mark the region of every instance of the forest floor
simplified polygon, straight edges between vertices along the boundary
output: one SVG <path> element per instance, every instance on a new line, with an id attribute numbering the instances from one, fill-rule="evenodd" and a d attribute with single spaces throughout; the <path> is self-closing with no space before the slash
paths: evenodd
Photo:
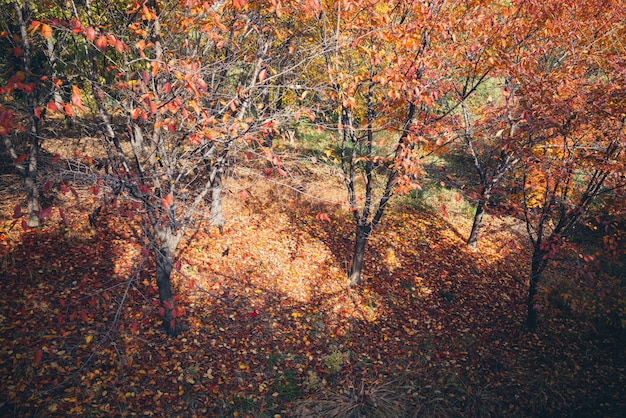
<path id="1" fill-rule="evenodd" d="M 222 231 L 200 224 L 183 244 L 173 281 L 189 330 L 172 339 L 161 332 L 153 260 L 145 257 L 135 215 L 127 203 L 105 206 L 94 229 L 86 217 L 97 203 L 86 190 L 58 195 L 54 204 L 63 208 L 70 225 L 63 224 L 56 208 L 43 228 L 26 230 L 12 223 L 13 206 L 22 203 L 20 194 L 8 189 L 17 180 L 4 174 L 0 214 L 0 416 L 194 416 L 255 417 L 324 416 L 328 417 L 459 416 L 626 416 L 626 343 L 586 319 L 583 311 L 553 303 L 545 292 L 540 295 L 541 319 L 536 332 L 524 328 L 528 257 L 524 238 L 512 220 L 489 217 L 476 254 L 465 247 L 470 217 L 449 207 L 443 211 L 413 206 L 401 199 L 392 205 L 368 243 L 363 285 L 347 289 L 346 269 L 352 252 L 353 226 L 351 215 L 341 204 L 342 191 L 303 169 L 299 173 L 308 190 L 303 194 L 271 182 L 242 176 L 229 185 L 224 209 L 228 222 Z M 568 277 L 576 266 L 550 271 L 547 275 Z"/>

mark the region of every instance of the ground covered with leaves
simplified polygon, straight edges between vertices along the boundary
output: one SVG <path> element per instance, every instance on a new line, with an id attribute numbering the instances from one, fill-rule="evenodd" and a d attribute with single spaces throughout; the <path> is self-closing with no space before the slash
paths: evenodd
<path id="1" fill-rule="evenodd" d="M 539 329 L 532 333 L 523 327 L 528 258 L 523 239 L 510 224 L 493 218 L 476 254 L 464 246 L 468 225 L 434 211 L 397 202 L 371 238 L 367 249 L 364 285 L 347 289 L 345 272 L 351 257 L 353 229 L 349 211 L 328 202 L 264 182 L 234 185 L 225 205 L 229 221 L 222 231 L 202 225 L 192 231 L 178 259 L 174 282 L 189 330 L 172 339 L 161 332 L 153 260 L 146 256 L 136 225 L 139 220 L 129 203 L 103 207 L 96 229 L 89 224 L 88 215 L 95 205 L 88 193 L 59 193 L 57 207 L 63 207 L 68 226 L 55 208 L 44 229 L 24 230 L 12 221 L 13 209 L 20 199 L 6 193 L 0 220 L 0 416 L 294 416 L 358 417 L 363 416 L 624 416 L 626 412 L 625 346 L 617 334 L 607 332 L 584 319 L 584 312 L 566 311 L 544 294 Z"/>

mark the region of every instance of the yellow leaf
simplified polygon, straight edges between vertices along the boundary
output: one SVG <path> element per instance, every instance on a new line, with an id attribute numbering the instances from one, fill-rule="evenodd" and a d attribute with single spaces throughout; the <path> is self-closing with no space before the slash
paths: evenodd
<path id="1" fill-rule="evenodd" d="M 92 341 L 93 337 L 92 335 L 87 335 L 85 339 L 87 344 L 88 344 Z"/>

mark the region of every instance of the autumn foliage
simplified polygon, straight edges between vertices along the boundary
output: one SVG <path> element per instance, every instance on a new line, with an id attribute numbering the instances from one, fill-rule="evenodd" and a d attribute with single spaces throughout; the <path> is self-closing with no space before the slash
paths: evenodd
<path id="1" fill-rule="evenodd" d="M 614 416 L 625 411 L 623 340 L 626 318 L 624 277 L 626 78 L 626 11 L 621 1 L 450 1 L 278 0 L 54 2 L 31 0 L 0 5 L 0 128 L 3 200 L 0 204 L 0 416 L 128 415 L 150 413 L 161 416 Z"/>

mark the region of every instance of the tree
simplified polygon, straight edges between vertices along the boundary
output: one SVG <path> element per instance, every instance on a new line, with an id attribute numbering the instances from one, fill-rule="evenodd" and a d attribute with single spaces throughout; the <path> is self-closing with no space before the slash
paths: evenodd
<path id="1" fill-rule="evenodd" d="M 494 35 L 514 25 L 515 5 L 484 5 L 472 2 L 461 4 L 440 1 L 431 3 L 386 1 L 374 4 L 367 2 L 337 2 L 335 10 L 328 8 L 321 15 L 321 43 L 325 46 L 325 71 L 329 77 L 326 95 L 336 110 L 338 154 L 348 195 L 348 204 L 356 225 L 354 253 L 349 275 L 351 286 L 360 283 L 367 239 L 381 219 L 392 196 L 420 187 L 421 161 L 426 155 L 454 141 L 452 125 L 458 124 L 456 110 L 487 78 L 495 56 L 490 47 L 496 40 Z M 482 42 L 489 46 L 480 48 Z"/>
<path id="2" fill-rule="evenodd" d="M 74 3 L 73 30 L 90 60 L 90 66 L 82 71 L 88 86 L 82 93 L 92 92 L 101 122 L 110 171 L 98 181 L 112 190 L 105 204 L 114 204 L 121 195 L 131 199 L 142 218 L 141 229 L 145 244 L 144 254 L 154 254 L 161 313 L 166 333 L 174 335 L 181 331 L 180 310 L 175 306 L 170 277 L 176 261 L 176 251 L 187 229 L 207 219 L 220 226 L 224 222 L 221 211 L 221 181 L 228 159 L 237 149 L 257 146 L 276 131 L 278 121 L 270 109 L 261 112 L 272 76 L 267 59 L 272 48 L 281 43 L 288 32 L 281 17 L 286 8 L 268 8 L 268 2 L 209 3 L 193 1 L 151 2 L 111 4 L 103 11 L 102 5 L 86 1 L 83 11 Z M 126 132 L 122 135 L 115 124 L 114 114 L 121 115 Z M 212 214 L 205 215 L 204 203 L 210 195 Z M 265 154 L 273 163 L 280 163 L 269 150 Z M 294 71 L 293 66 L 282 72 Z"/>
<path id="3" fill-rule="evenodd" d="M 52 46 L 47 51 L 50 55 L 46 55 L 45 42 L 53 35 L 51 26 L 36 19 L 31 2 L 27 1 L 21 3 L 16 1 L 13 5 L 13 11 L 3 10 L 5 17 L 2 34 L 4 56 L 8 58 L 3 64 L 5 72 L 9 74 L 5 86 L 0 88 L 0 95 L 6 96 L 5 105 L 0 107 L 0 134 L 3 138 L 4 145 L 9 155 L 14 161 L 17 171 L 22 175 L 27 196 L 27 209 L 25 226 L 38 227 L 49 214 L 50 208 L 42 208 L 38 179 L 41 136 L 41 121 L 48 109 L 53 110 L 57 107 L 55 103 L 46 105 L 58 86 L 57 80 L 51 77 L 55 59 Z M 15 210 L 15 216 L 22 216 L 21 209 Z"/>
<path id="4" fill-rule="evenodd" d="M 551 7 L 550 14 L 552 23 L 545 28 L 544 34 L 525 50 L 521 52 L 520 65 L 512 67 L 513 83 L 519 86 L 519 105 L 525 119 L 521 122 L 523 151 L 520 180 L 522 188 L 521 207 L 532 249 L 527 307 L 527 326 L 531 329 L 537 326 L 537 312 L 536 297 L 542 274 L 548 263 L 556 254 L 568 232 L 591 211 L 601 209 L 603 196 L 609 196 L 617 189 L 624 187 L 624 102 L 623 47 L 619 40 L 624 39 L 623 8 L 619 2 L 606 1 L 599 5 L 594 2 L 582 2 Z"/>

